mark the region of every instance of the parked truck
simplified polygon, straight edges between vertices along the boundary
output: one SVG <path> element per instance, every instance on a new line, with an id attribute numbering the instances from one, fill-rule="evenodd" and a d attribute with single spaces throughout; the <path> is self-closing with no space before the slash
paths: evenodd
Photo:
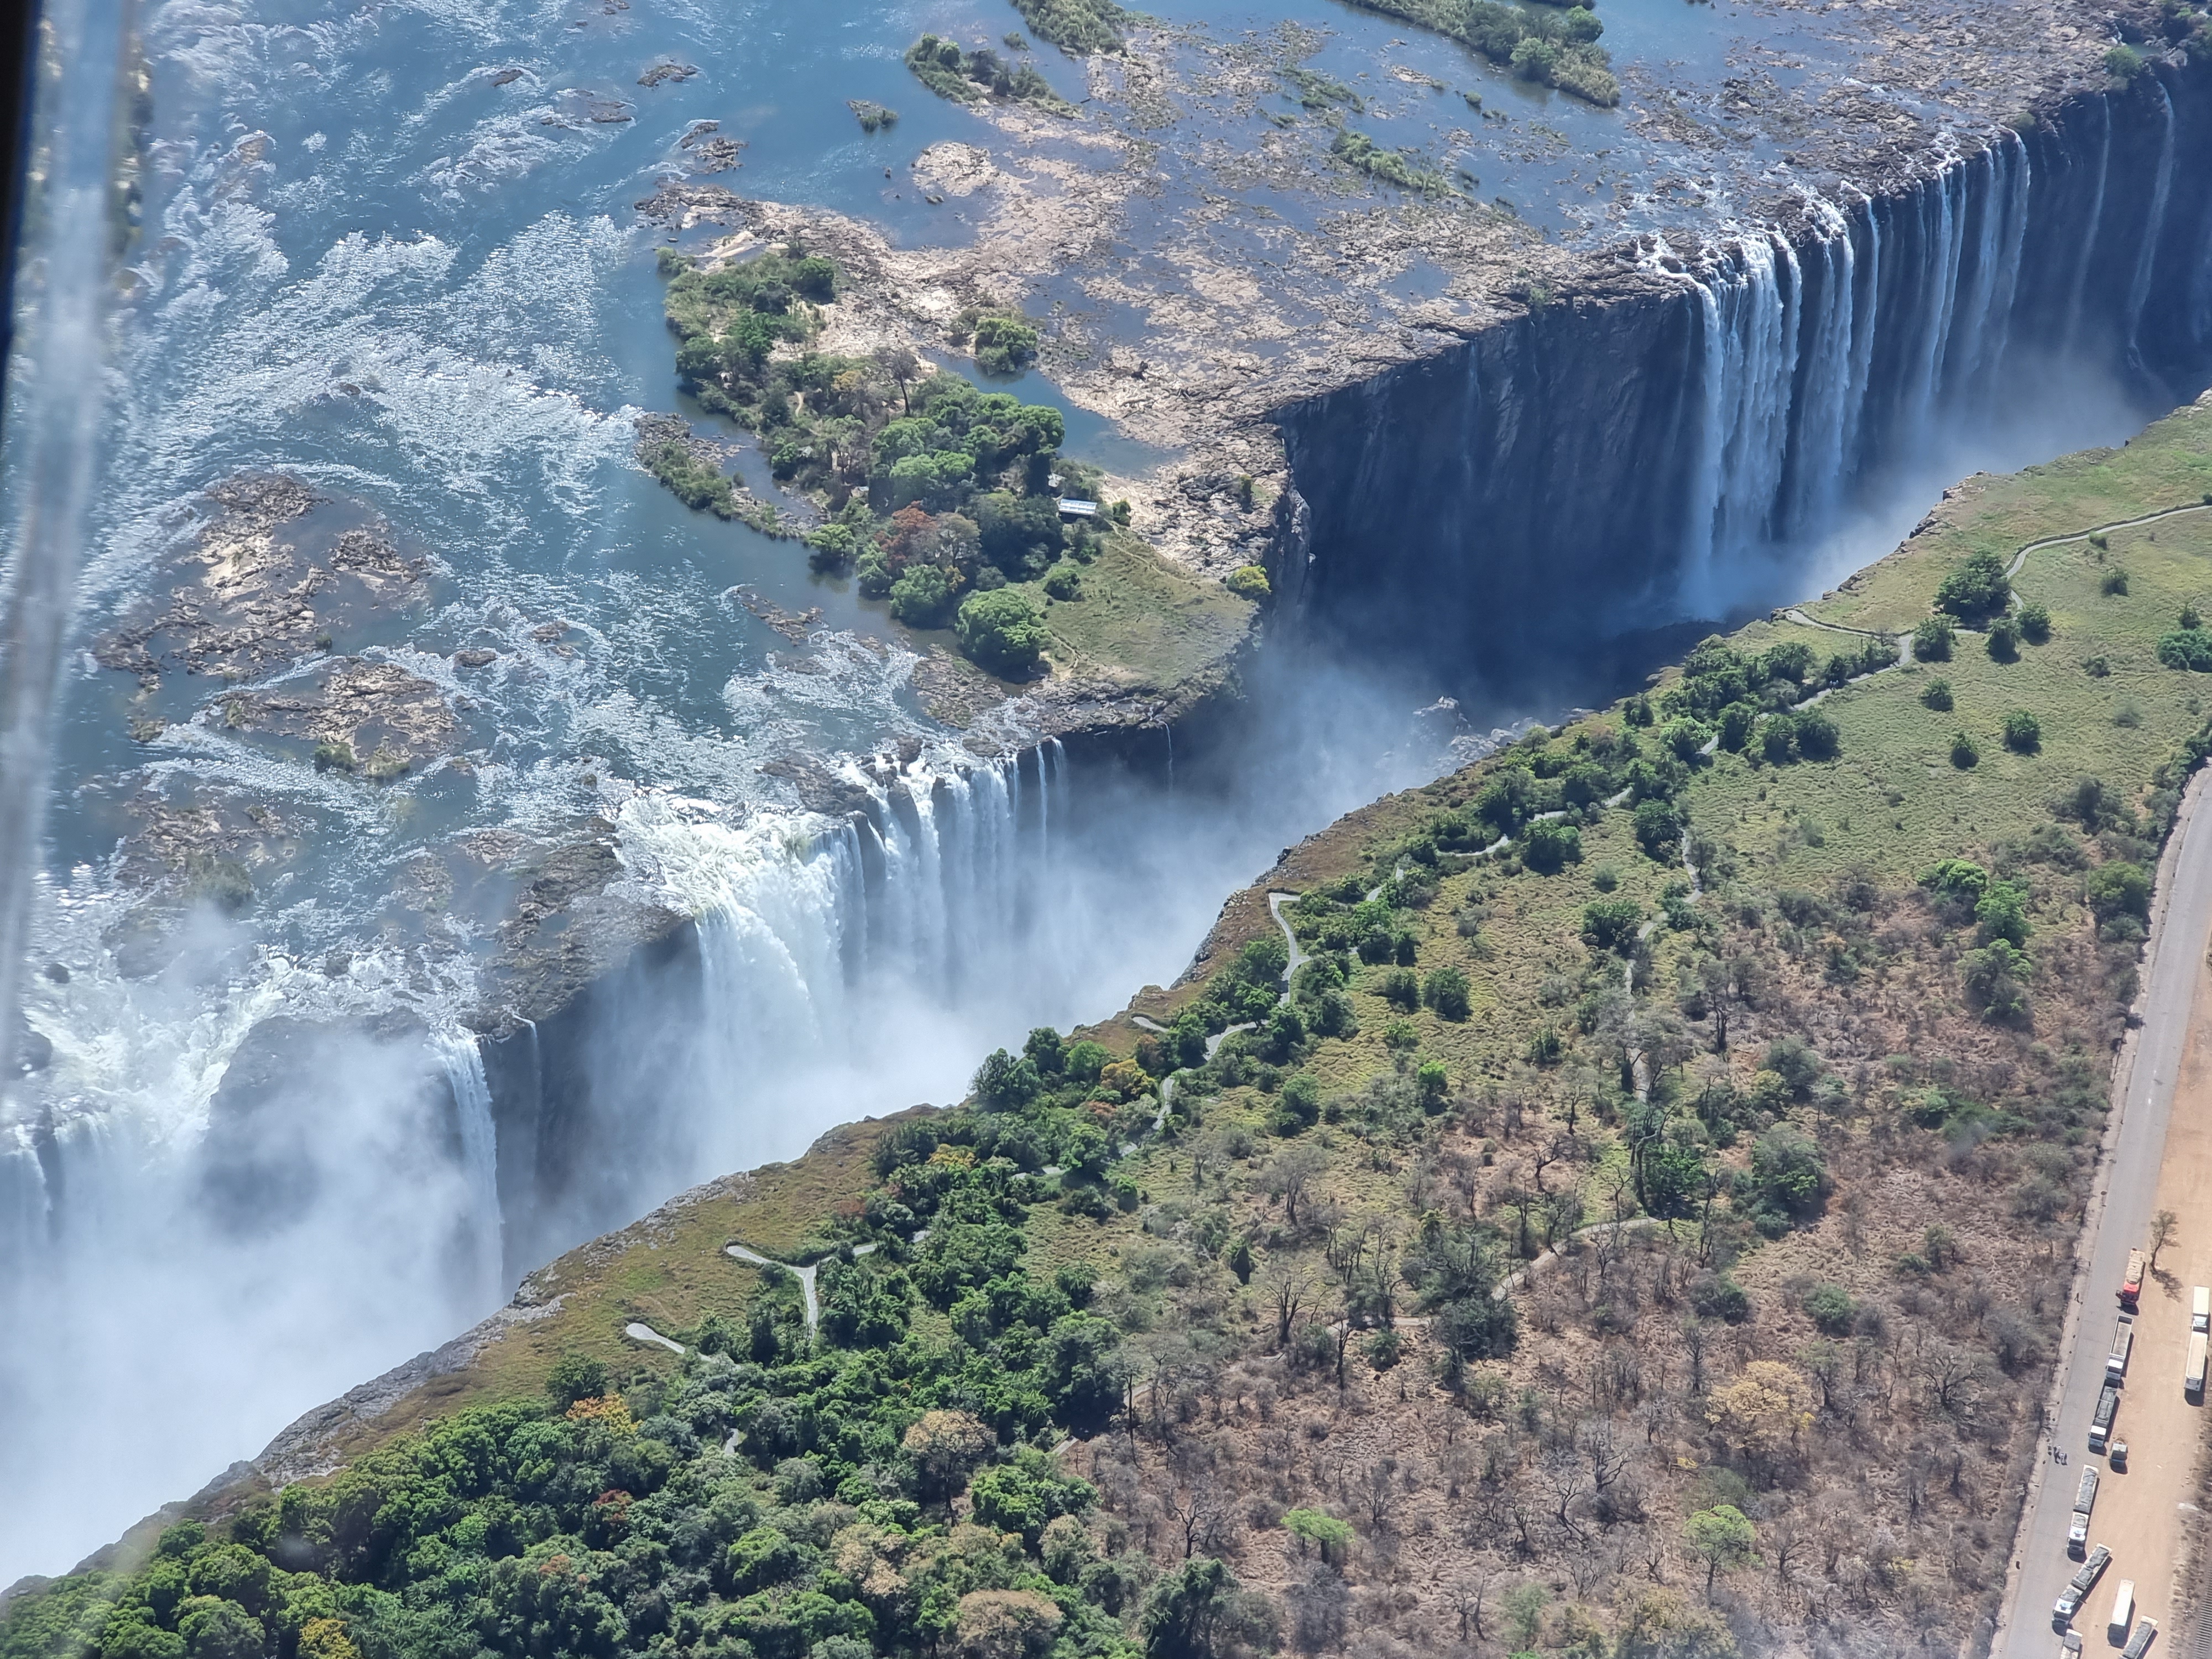
<path id="1" fill-rule="evenodd" d="M 2068 1553 L 2078 1558 L 2086 1549 L 2087 1534 L 2099 1487 L 2100 1472 L 2093 1466 L 2082 1469 L 2077 1489 L 2077 1496 L 2069 1523 Z"/>
<path id="2" fill-rule="evenodd" d="M 2212 1331 L 2212 1287 L 2200 1285 L 2194 1288 L 2192 1299 L 2191 1331 L 2200 1333 Z"/>
<path id="3" fill-rule="evenodd" d="M 2073 1575 L 2054 1606 L 2053 1624 L 2062 1629 L 2073 1619 L 2111 1561 L 2111 1553 L 2107 1546 L 2099 1545 L 2091 1549 L 2082 1565 Z"/>
<path id="4" fill-rule="evenodd" d="M 2185 1390 L 2186 1398 L 2201 1402 L 2205 1389 L 2208 1352 L 2208 1334 L 2197 1330 L 2190 1335 L 2185 1366 Z"/>
<path id="5" fill-rule="evenodd" d="M 2144 1274 L 2145 1264 L 2144 1254 L 2141 1249 L 2133 1249 L 2129 1254 L 2124 1277 L 2119 1292 L 2120 1305 L 2130 1313 L 2137 1310 L 2141 1286 Z"/>
<path id="6" fill-rule="evenodd" d="M 2119 1403 L 2119 1392 L 2108 1384 L 2101 1389 L 2088 1434 L 2088 1445 L 2092 1453 L 2103 1454 L 2111 1440 Z"/>
<path id="7" fill-rule="evenodd" d="M 2155 1620 L 2146 1618 L 2138 1620 L 2122 1653 L 2121 1659 L 2143 1659 L 2157 1633 L 2157 1625 Z"/>
<path id="8" fill-rule="evenodd" d="M 2118 1585 L 2112 1613 L 2108 1624 L 2107 1640 L 2116 1644 L 2124 1642 L 2127 1638 L 2134 1621 L 2135 1602 L 2135 1587 L 2133 1580 L 2123 1580 Z"/>
<path id="9" fill-rule="evenodd" d="M 2121 1386 L 2124 1382 L 2131 1351 L 2134 1321 L 2124 1314 L 2118 1319 L 2109 1347 L 2106 1368 L 2106 1381 L 2114 1386 Z"/>

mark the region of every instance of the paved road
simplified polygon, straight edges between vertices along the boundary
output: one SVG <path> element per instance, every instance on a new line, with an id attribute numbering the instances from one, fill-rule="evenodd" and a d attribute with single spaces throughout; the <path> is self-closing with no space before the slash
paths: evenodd
<path id="1" fill-rule="evenodd" d="M 2212 774 L 2201 771 L 2188 789 L 2160 872 L 2148 978 L 2140 1004 L 2142 1023 L 2121 1060 L 2120 1118 L 2100 1164 L 2088 1267 L 2077 1281 L 2060 1360 L 2063 1383 L 2053 1437 L 2069 1460 L 2063 1469 L 2044 1456 L 2029 1492 L 1993 1653 L 2005 1659 L 2047 1659 L 2058 1650 L 2049 1611 L 2075 1565 L 2066 1555 L 2067 1523 L 2080 1469 L 2091 1460 L 2086 1433 L 2102 1382 L 2104 1360 L 2127 1252 L 2145 1241 L 2154 1202 L 2176 1083 L 2189 1029 L 2191 1006 L 2212 927 L 2212 813 L 2202 806 Z M 2115 1559 L 2107 1579 L 2137 1576 L 2129 1562 Z M 2084 1628 L 2085 1645 L 2102 1646 L 2105 1633 Z M 2119 1437 L 2126 1438 L 2127 1411 L 2123 1406 Z"/>

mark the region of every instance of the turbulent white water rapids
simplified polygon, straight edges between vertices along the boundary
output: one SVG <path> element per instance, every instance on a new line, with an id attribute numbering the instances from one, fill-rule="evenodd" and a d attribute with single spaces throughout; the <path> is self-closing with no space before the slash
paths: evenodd
<path id="1" fill-rule="evenodd" d="M 912 651 L 781 545 L 689 515 L 629 461 L 634 409 L 665 404 L 670 370 L 647 240 L 629 216 L 694 122 L 750 112 L 747 190 L 890 213 L 841 100 L 897 95 L 908 149 L 967 118 L 908 99 L 896 45 L 959 8 L 869 0 L 846 15 L 753 3 L 667 9 L 648 39 L 600 7 L 422 3 L 334 15 L 296 0 L 252 7 L 170 0 L 147 14 L 155 88 L 146 234 L 134 246 L 83 635 L 111 627 L 194 526 L 196 493 L 235 471 L 282 469 L 384 514 L 431 563 L 428 610 L 352 649 L 435 684 L 467 726 L 465 750 L 380 789 L 272 755 L 227 727 L 214 689 L 139 744 L 125 741 L 116 678 L 83 661 L 65 714 L 56 846 L 34 919 L 28 1017 L 52 1060 L 0 1103 L 0 1577 L 58 1568 L 260 1443 L 293 1416 L 489 1312 L 522 1270 L 704 1178 L 798 1151 L 830 1124 L 959 1093 L 978 1056 L 1034 1024 L 1094 1019 L 1182 967 L 1222 899 L 1300 835 L 1437 763 L 1405 734 L 1405 706 L 1320 676 L 1292 690 L 1231 779 L 1120 778 L 1010 726 L 985 757 L 917 709 Z M 1915 459 L 1948 465 L 2026 356 L 2075 346 L 2021 310 L 2037 182 L 2027 144 L 2002 136 L 1887 212 L 1808 198 L 1809 239 L 1753 227 L 1645 257 L 1695 301 L 1695 361 L 1643 379 L 1675 399 L 1668 454 L 1613 454 L 1668 501 L 1577 534 L 1611 558 L 1626 541 L 1653 567 L 1649 620 L 1722 614 L 1771 589 L 1790 598 L 1831 575 L 1818 543 L 1865 477 Z M 505 914 L 450 913 L 414 875 L 463 840 L 494 848 L 582 834 L 612 848 L 628 894 L 684 918 L 662 968 L 609 975 L 577 1020 L 503 1018 L 484 968 Z M 197 911 L 146 961 L 115 848 L 143 805 L 264 806 L 308 849 L 239 920 Z M 1423 450 L 1386 419 L 1343 428 L 1403 446 L 1417 483 L 1372 465 L 1332 505 L 1357 514 L 1368 485 L 1480 564 L 1495 481 L 1517 476 L 1479 407 L 1503 383 L 1468 368 Z M 2083 241 L 2065 329 L 2094 312 L 2133 348 L 2177 255 L 2160 235 L 2208 186 L 2177 155 L 2170 100 L 2164 147 L 2143 180 L 2097 151 L 2093 232 L 2124 198 L 2142 235 Z M 764 769 L 800 753 L 866 805 L 821 813 Z M 738 582 L 825 616 L 796 650 L 739 603 Z M 636 65 L 666 56 L 706 72 L 640 91 Z M 2185 323 L 2200 330 L 2212 290 L 2201 247 Z M 496 664 L 464 678 L 451 652 L 493 647 Z M 2130 409 L 2115 398 L 2093 435 L 2118 435 Z M 1553 608 L 1577 585 L 1540 559 Z M 626 120 L 590 118 L 588 97 L 622 100 Z M 797 82 L 827 95 L 781 112 Z"/>

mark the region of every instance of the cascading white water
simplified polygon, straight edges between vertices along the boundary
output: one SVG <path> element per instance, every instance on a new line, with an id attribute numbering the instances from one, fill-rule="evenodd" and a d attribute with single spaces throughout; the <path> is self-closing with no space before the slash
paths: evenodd
<path id="1" fill-rule="evenodd" d="M 1778 228 L 1754 227 L 1709 247 L 1685 270 L 1658 242 L 1645 269 L 1673 271 L 1694 292 L 1698 323 L 1696 454 L 1686 503 L 1677 604 L 1690 615 L 1721 615 L 1759 585 L 1760 563 L 1773 549 L 1819 531 L 1839 514 L 1850 484 L 1881 467 L 1940 453 L 1948 433 L 1988 416 L 2012 346 L 2033 176 L 2027 144 L 2009 131 L 1902 199 L 1859 196 L 1857 213 L 1808 191 L 1802 198 L 1808 236 L 1796 241 Z M 1901 240 L 1919 256 L 1911 270 L 1885 270 L 1885 248 Z M 2155 248 L 2154 234 L 2139 255 L 2136 287 L 2147 295 Z M 1899 325 L 1884 317 L 1885 281 L 1907 299 Z M 2171 117 L 2154 210 L 2164 213 L 2172 143 Z M 2111 143 L 2108 124 L 2099 154 L 2098 214 Z"/>
<path id="2" fill-rule="evenodd" d="M 637 791 L 617 810 L 617 851 L 637 896 L 696 919 L 700 960 L 699 1012 L 708 1029 L 697 1101 L 676 1105 L 663 1129 L 672 1166 L 640 1170 L 641 1189 L 661 1179 L 692 1180 L 791 1150 L 787 1131 L 909 1103 L 872 1091 L 914 1085 L 914 1067 L 885 1064 L 890 1047 L 921 1041 L 911 1026 L 885 1026 L 887 1007 L 957 1030 L 1001 1002 L 1048 1018 L 1079 996 L 1079 975 L 1055 980 L 1057 913 L 1044 888 L 1054 815 L 1066 816 L 1063 753 L 1054 741 L 1009 759 L 923 754 L 899 766 L 847 764 L 845 777 L 872 806 L 847 815 L 735 809 L 656 791 Z M 951 1092 L 975 1060 L 972 1038 L 946 1045 Z M 799 1099 L 830 1087 L 847 1093 L 835 1110 L 800 1110 Z"/>
<path id="3" fill-rule="evenodd" d="M 453 1098 L 456 1129 L 469 1195 L 467 1225 L 472 1243 L 477 1292 L 489 1302 L 497 1302 L 504 1289 L 500 1202 L 497 1184 L 497 1150 L 490 1091 L 477 1037 L 467 1031 L 441 1029 L 432 1036 Z"/>

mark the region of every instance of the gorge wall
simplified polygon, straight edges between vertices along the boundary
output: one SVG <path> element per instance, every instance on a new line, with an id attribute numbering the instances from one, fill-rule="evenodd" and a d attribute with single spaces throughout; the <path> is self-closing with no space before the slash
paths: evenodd
<path id="1" fill-rule="evenodd" d="M 1935 484 L 1987 463 L 1981 443 L 2002 427 L 2048 431 L 2041 454 L 2101 439 L 2069 427 L 2091 402 L 2147 416 L 2192 396 L 2212 371 L 2212 72 L 2158 64 L 2124 88 L 2070 102 L 2028 131 L 2005 130 L 1905 189 L 1828 200 L 1804 191 L 1779 219 L 1698 249 L 1647 239 L 1579 295 L 1532 297 L 1527 313 L 1418 362 L 1284 409 L 1279 414 L 1294 488 L 1272 576 L 1305 624 L 1367 656 L 1416 657 L 1448 689 L 1472 689 L 1488 675 L 1521 674 L 1570 641 L 1692 617 L 1717 618 L 1802 595 L 1807 547 L 1892 483 Z"/>

